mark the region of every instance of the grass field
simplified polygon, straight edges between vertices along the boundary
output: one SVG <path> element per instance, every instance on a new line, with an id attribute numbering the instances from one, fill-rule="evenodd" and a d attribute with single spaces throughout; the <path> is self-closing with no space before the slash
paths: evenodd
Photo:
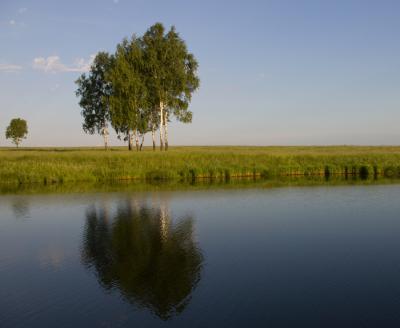
<path id="1" fill-rule="evenodd" d="M 124 148 L 113 148 L 107 151 L 94 148 L 24 148 L 18 149 L 0 148 L 0 183 L 13 184 L 40 183 L 47 184 L 65 182 L 99 182 L 138 179 L 143 180 L 192 180 L 206 178 L 226 180 L 236 177 L 273 177 L 299 175 L 312 176 L 324 176 L 345 175 L 377 177 L 379 176 L 396 177 L 400 176 L 400 147 L 369 147 L 336 146 L 332 147 L 171 147 L 168 152 L 154 152 L 149 148 L 145 148 L 143 152 L 128 151 Z"/>

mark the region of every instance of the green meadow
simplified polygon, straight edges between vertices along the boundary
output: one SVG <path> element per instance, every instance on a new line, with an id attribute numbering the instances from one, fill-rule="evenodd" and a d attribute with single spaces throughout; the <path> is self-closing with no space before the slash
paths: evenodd
<path id="1" fill-rule="evenodd" d="M 314 147 L 197 147 L 171 147 L 168 152 L 153 151 L 150 147 L 141 152 L 129 151 L 125 148 L 115 147 L 106 151 L 99 148 L 22 148 L 18 149 L 0 148 L 0 184 L 29 184 L 33 183 L 50 184 L 73 182 L 113 182 L 125 180 L 152 181 L 164 180 L 171 181 L 189 181 L 205 179 L 213 179 L 226 181 L 232 178 L 249 177 L 274 178 L 285 176 L 350 176 L 375 178 L 380 177 L 395 178 L 400 176 L 400 147 L 364 147 L 348 146 Z"/>

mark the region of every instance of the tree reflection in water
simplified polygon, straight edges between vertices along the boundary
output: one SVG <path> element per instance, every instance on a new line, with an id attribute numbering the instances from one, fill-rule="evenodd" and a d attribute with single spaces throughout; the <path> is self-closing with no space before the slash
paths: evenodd
<path id="1" fill-rule="evenodd" d="M 12 209 L 14 213 L 15 218 L 18 219 L 26 219 L 30 218 L 30 205 L 28 200 L 29 199 L 25 198 L 18 197 L 13 200 L 12 205 Z"/>
<path id="2" fill-rule="evenodd" d="M 155 208 L 129 200 L 127 200 L 119 205 L 115 215 L 111 215 L 105 203 L 98 209 L 94 206 L 87 210 L 82 255 L 83 262 L 87 267 L 95 269 L 100 284 L 107 289 L 118 289 L 127 301 L 136 305 L 148 308 L 161 319 L 166 320 L 182 312 L 190 301 L 191 294 L 200 279 L 203 257 L 194 240 L 194 221 L 190 216 L 174 220 L 170 217 L 167 207 L 164 203 Z"/>

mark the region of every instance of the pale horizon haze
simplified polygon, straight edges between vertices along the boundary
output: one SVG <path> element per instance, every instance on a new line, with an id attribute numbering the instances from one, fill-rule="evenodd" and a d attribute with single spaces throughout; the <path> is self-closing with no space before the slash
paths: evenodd
<path id="1" fill-rule="evenodd" d="M 160 22 L 168 28 L 173 24 L 199 62 L 200 89 L 194 94 L 190 108 L 194 114 L 192 124 L 172 123 L 169 131 L 170 145 L 400 145 L 400 1 L 391 0 L 371 1 L 342 0 L 332 1 L 290 0 L 240 1 L 155 1 L 149 0 L 49 1 L 17 1 L 0 0 L 0 146 L 11 146 L 11 142 L 5 139 L 5 129 L 12 118 L 20 117 L 28 120 L 29 134 L 21 146 L 102 146 L 102 137 L 85 134 L 82 129 L 82 120 L 74 81 L 89 67 L 92 56 L 99 51 L 114 52 L 117 43 L 133 34 L 142 35 L 153 23 Z M 112 133 L 111 145 L 125 145 Z M 147 146 L 152 139 L 149 134 L 146 139 Z"/>

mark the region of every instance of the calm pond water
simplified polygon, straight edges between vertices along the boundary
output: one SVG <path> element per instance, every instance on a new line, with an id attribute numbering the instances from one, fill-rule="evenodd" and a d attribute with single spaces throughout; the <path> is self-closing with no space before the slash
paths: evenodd
<path id="1" fill-rule="evenodd" d="M 400 327 L 400 185 L 384 186 L 307 187 L 233 190 L 135 192 L 52 195 L 14 195 L 0 196 L 0 327 Z"/>

